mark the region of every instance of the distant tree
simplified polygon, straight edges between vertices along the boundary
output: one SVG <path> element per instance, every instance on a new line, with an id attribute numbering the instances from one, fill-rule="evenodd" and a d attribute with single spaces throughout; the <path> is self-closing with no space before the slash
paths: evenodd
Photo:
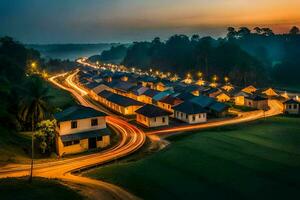
<path id="1" fill-rule="evenodd" d="M 255 27 L 254 29 L 257 34 L 261 34 L 262 33 L 262 29 L 259 27 Z"/>
<path id="2" fill-rule="evenodd" d="M 273 33 L 272 29 L 268 28 L 262 28 L 261 31 L 262 29 L 262 34 L 266 36 L 273 36 L 274 35 L 274 31 Z"/>
<path id="3" fill-rule="evenodd" d="M 233 39 L 237 36 L 237 32 L 234 27 L 228 27 L 227 30 L 228 31 L 227 35 L 227 39 Z"/>
<path id="4" fill-rule="evenodd" d="M 200 38 L 201 37 L 197 34 L 193 34 L 195 35 L 192 35 L 191 40 L 193 42 L 198 42 Z"/>
<path id="5" fill-rule="evenodd" d="M 243 38 L 244 37 L 250 35 L 251 32 L 249 28 L 245 27 L 240 27 L 237 33 L 239 37 Z"/>
<path id="6" fill-rule="evenodd" d="M 291 35 L 295 35 L 299 34 L 300 31 L 298 27 L 296 26 L 294 26 L 290 29 L 289 34 Z"/>

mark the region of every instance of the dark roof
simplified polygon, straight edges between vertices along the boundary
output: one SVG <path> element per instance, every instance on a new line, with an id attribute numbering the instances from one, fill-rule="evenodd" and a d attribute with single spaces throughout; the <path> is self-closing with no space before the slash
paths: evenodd
<path id="1" fill-rule="evenodd" d="M 134 85 L 134 84 L 122 81 L 120 81 L 112 87 L 115 89 L 120 90 L 126 92 L 127 92 L 136 85 Z"/>
<path id="2" fill-rule="evenodd" d="M 286 101 L 285 100 L 284 104 L 300 104 L 300 102 L 293 99 L 290 99 Z"/>
<path id="3" fill-rule="evenodd" d="M 190 100 L 190 101 L 199 105 L 200 106 L 205 108 L 209 107 L 212 103 L 216 102 L 213 98 L 202 95 L 195 97 L 191 99 Z"/>
<path id="4" fill-rule="evenodd" d="M 136 114 L 137 113 L 150 118 L 155 117 L 171 115 L 172 113 L 163 109 L 160 108 L 151 104 L 147 104 L 142 107 L 136 110 Z"/>
<path id="5" fill-rule="evenodd" d="M 98 96 L 102 97 L 103 98 L 107 98 L 113 94 L 115 94 L 113 92 L 106 90 L 101 91 L 99 94 L 98 92 Z"/>
<path id="6" fill-rule="evenodd" d="M 96 82 L 91 82 L 89 83 L 88 83 L 84 86 L 87 87 L 88 89 L 92 89 L 98 86 L 100 84 Z"/>
<path id="7" fill-rule="evenodd" d="M 133 106 L 140 106 L 144 105 L 143 103 L 127 97 L 116 94 L 113 93 L 113 94 L 108 97 L 107 100 L 111 102 L 124 107 Z"/>
<path id="8" fill-rule="evenodd" d="M 106 114 L 100 111 L 98 111 L 92 108 L 83 106 L 81 105 L 77 105 L 68 108 L 61 112 L 56 113 L 54 114 L 54 118 L 58 121 L 68 121 L 82 119 L 97 117 L 106 116 Z"/>
<path id="9" fill-rule="evenodd" d="M 182 100 L 176 97 L 173 97 L 172 95 L 168 95 L 170 96 L 167 96 L 160 100 L 158 101 L 160 102 L 168 104 L 173 105 L 177 104 L 177 102 L 182 102 Z"/>
<path id="10" fill-rule="evenodd" d="M 228 109 L 229 107 L 229 105 L 222 103 L 219 102 L 215 102 L 209 106 L 209 109 L 215 112 L 222 112 Z"/>
<path id="11" fill-rule="evenodd" d="M 184 92 L 182 93 L 181 93 L 178 95 L 176 97 L 184 101 L 189 100 L 195 97 L 194 95 L 188 92 Z"/>
<path id="12" fill-rule="evenodd" d="M 179 111 L 185 113 L 189 115 L 191 114 L 206 113 L 207 111 L 207 110 L 200 106 L 194 103 L 189 101 L 186 101 L 182 103 L 173 107 L 174 110 Z"/>
<path id="13" fill-rule="evenodd" d="M 136 95 L 140 95 L 144 94 L 145 91 L 149 89 L 149 88 L 141 86 L 135 86 L 131 88 L 130 87 L 130 92 L 131 92 Z"/>
<path id="14" fill-rule="evenodd" d="M 145 91 L 144 94 L 145 96 L 152 97 L 158 94 L 159 93 L 161 93 L 159 91 L 151 89 L 149 89 Z"/>
<path id="15" fill-rule="evenodd" d="M 103 128 L 105 129 L 101 129 L 89 131 L 77 133 L 64 135 L 60 136 L 63 142 L 71 141 L 75 140 L 79 140 L 89 138 L 98 137 L 102 136 L 111 135 L 111 131 L 107 128 Z"/>
<path id="16" fill-rule="evenodd" d="M 264 97 L 259 95 L 251 95 L 244 98 L 250 99 L 255 101 L 259 101 L 266 100 L 268 99 Z"/>

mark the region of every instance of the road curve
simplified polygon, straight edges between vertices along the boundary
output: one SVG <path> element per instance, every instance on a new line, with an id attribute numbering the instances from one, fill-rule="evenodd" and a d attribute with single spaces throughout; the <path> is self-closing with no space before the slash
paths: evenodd
<path id="1" fill-rule="evenodd" d="M 76 176 L 71 173 L 77 171 L 106 163 L 128 155 L 138 150 L 144 143 L 146 139 L 145 133 L 139 129 L 125 121 L 114 116 L 107 116 L 107 123 L 119 133 L 121 139 L 117 145 L 107 150 L 101 152 L 69 159 L 38 164 L 35 164 L 33 172 L 34 176 L 39 176 L 49 178 L 58 178 L 70 182 L 70 181 L 78 186 L 78 184 L 84 185 L 84 187 L 92 188 L 94 192 L 89 196 L 96 199 L 100 198 L 103 199 L 136 199 L 138 198 L 119 187 L 108 183 L 79 176 Z M 24 164 L 10 164 L 0 168 L 0 178 L 25 176 L 29 174 L 30 165 Z M 59 87 L 72 93 L 81 104 L 99 110 L 99 108 L 81 96 L 86 94 L 78 88 L 71 89 L 62 85 L 56 81 L 57 77 L 67 75 L 65 74 L 61 74 L 48 79 L 54 84 Z M 72 77 L 76 72 L 68 76 L 67 80 L 71 81 Z M 96 197 L 95 194 L 101 195 Z"/>
<path id="2" fill-rule="evenodd" d="M 270 109 L 267 111 L 258 110 L 249 112 L 239 113 L 237 117 L 217 121 L 209 122 L 204 124 L 190 125 L 185 125 L 177 127 L 174 127 L 157 130 L 151 131 L 146 133 L 147 135 L 151 135 L 164 136 L 164 137 L 168 136 L 177 132 L 181 132 L 188 131 L 197 130 L 216 127 L 227 125 L 231 125 L 246 122 L 252 121 L 263 118 L 277 115 L 282 113 L 282 107 L 278 101 L 276 100 L 269 100 L 269 105 Z"/>

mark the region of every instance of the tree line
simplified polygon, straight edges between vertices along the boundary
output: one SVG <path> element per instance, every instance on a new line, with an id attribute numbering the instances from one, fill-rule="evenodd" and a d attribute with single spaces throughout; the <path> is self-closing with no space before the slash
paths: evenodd
<path id="1" fill-rule="evenodd" d="M 121 64 L 132 67 L 140 67 L 146 69 L 150 68 L 178 73 L 183 76 L 187 73 L 195 74 L 200 71 L 209 79 L 216 74 L 219 77 L 229 77 L 232 83 L 241 85 L 254 84 L 263 86 L 270 83 L 277 84 L 300 84 L 300 79 L 296 76 L 299 74 L 300 52 L 299 46 L 300 42 L 299 28 L 294 26 L 288 33 L 282 34 L 276 34 L 269 28 L 264 28 L 256 27 L 252 30 L 246 27 L 241 27 L 237 29 L 229 26 L 226 37 L 215 39 L 211 37 L 202 37 L 195 35 L 189 37 L 185 35 L 174 35 L 165 41 L 162 41 L 157 37 L 151 41 L 135 42 L 126 49 L 126 53 L 122 60 Z M 102 56 L 115 58 L 119 56 L 115 52 L 116 46 L 114 50 L 104 52 Z"/>

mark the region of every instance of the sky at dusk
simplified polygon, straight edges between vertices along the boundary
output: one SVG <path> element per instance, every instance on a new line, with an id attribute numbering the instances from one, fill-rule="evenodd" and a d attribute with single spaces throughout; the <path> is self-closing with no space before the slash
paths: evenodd
<path id="1" fill-rule="evenodd" d="M 280 32 L 287 31 L 292 25 L 296 25 L 300 26 L 300 0 L 0 0 L 0 36 L 7 35 L 11 36 L 25 43 L 84 43 L 107 42 L 129 42 L 134 41 L 149 40 L 156 36 L 165 39 L 171 35 L 178 33 L 191 35 L 196 33 L 202 36 L 207 35 L 211 35 L 215 37 L 224 36 L 226 32 L 226 27 L 231 26 L 237 27 L 242 26 L 267 26 L 272 28 L 276 32 Z"/>

